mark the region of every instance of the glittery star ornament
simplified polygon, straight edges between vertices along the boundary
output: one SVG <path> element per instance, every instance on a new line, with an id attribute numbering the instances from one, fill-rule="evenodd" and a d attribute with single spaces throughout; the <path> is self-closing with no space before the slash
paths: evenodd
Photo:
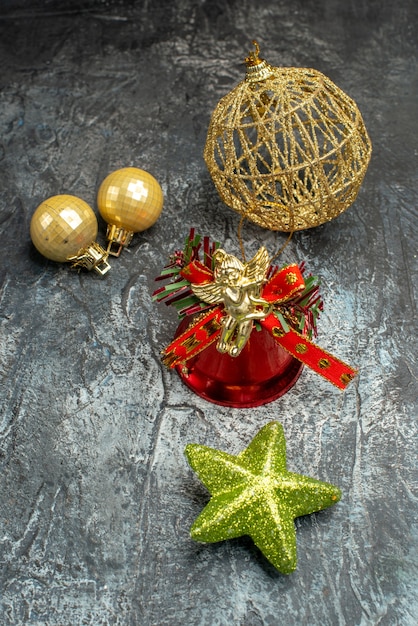
<path id="1" fill-rule="evenodd" d="M 297 565 L 296 535 L 294 519 L 326 508 L 336 503 L 341 497 L 341 491 L 331 484 L 302 475 L 290 472 L 286 469 L 286 445 L 282 426 L 277 422 L 271 422 L 262 428 L 247 448 L 236 456 L 198 444 L 189 444 L 185 450 L 187 461 L 213 496 L 191 528 L 191 536 L 194 540 L 204 542 L 216 542 L 249 535 L 267 559 L 283 574 L 289 574 L 295 570 Z"/>

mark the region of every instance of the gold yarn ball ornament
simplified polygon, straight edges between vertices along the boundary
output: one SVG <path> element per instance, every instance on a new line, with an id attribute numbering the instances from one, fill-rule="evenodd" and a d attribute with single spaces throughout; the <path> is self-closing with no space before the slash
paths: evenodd
<path id="1" fill-rule="evenodd" d="M 246 59 L 247 70 L 245 79 L 219 101 L 211 117 L 204 153 L 205 161 L 221 199 L 230 207 L 257 224 L 272 230 L 290 232 L 317 226 L 334 218 L 348 208 L 355 200 L 367 169 L 372 148 L 362 117 L 355 102 L 322 73 L 313 69 L 273 67 L 258 56 L 259 50 L 257 42 L 253 42 L 255 49 Z"/>

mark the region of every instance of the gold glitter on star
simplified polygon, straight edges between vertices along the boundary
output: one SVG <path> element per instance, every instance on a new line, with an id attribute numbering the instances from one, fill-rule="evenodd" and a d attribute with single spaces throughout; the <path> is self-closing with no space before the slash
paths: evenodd
<path id="1" fill-rule="evenodd" d="M 250 536 L 264 555 L 281 573 L 288 574 L 295 570 L 297 563 L 296 536 L 294 519 L 326 508 L 336 503 L 341 497 L 341 491 L 331 484 L 302 475 L 290 472 L 286 469 L 286 444 L 282 426 L 277 422 L 271 422 L 262 428 L 246 449 L 236 456 L 198 444 L 189 444 L 184 451 L 190 465 L 211 494 L 211 499 L 191 528 L 191 536 L 194 540 L 204 542 L 217 542 L 246 535 Z"/>

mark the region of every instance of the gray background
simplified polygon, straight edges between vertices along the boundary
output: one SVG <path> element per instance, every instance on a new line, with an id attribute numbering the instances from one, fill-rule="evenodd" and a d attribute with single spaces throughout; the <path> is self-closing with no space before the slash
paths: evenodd
<path id="1" fill-rule="evenodd" d="M 0 9 L 0 235 L 0 322 L 1 422 L 0 458 L 1 624 L 135 626 L 416 625 L 418 612 L 416 364 L 417 194 L 417 0 L 377 1 L 278 0 L 54 1 L 1 0 Z M 237 215 L 219 201 L 201 156 L 209 119 L 216 102 L 244 76 L 243 63 L 253 38 L 258 38 L 262 54 L 272 65 L 307 66 L 321 70 L 357 101 L 375 148 L 365 182 L 354 206 L 331 223 L 295 235 L 282 257 L 282 262 L 306 261 L 309 270 L 321 277 L 325 309 L 320 321 L 318 344 L 360 369 L 360 377 L 343 393 L 307 369 L 287 396 L 261 408 L 241 410 L 222 408 L 196 397 L 160 361 L 159 352 L 171 339 L 178 323 L 174 311 L 150 301 L 156 275 L 192 225 L 238 254 Z M 333 482 L 343 490 L 343 500 L 330 510 L 296 520 L 299 566 L 291 576 L 279 575 L 247 538 L 204 546 L 190 540 L 188 529 L 209 498 L 182 453 L 187 442 L 205 443 L 237 455 L 264 424 L 273 419 L 283 423 L 287 440 L 289 469 Z M 31 216 L 42 199 L 64 192 L 80 196 L 94 207 L 98 185 L 111 170 L 130 165 L 148 169 L 160 182 L 166 195 L 163 216 L 151 229 L 138 236 L 105 278 L 48 261 L 35 252 L 28 235 Z M 248 224 L 243 231 L 248 255 L 264 243 L 273 255 L 284 237 Z M 99 239 L 103 243 L 105 226 L 101 221 Z"/>

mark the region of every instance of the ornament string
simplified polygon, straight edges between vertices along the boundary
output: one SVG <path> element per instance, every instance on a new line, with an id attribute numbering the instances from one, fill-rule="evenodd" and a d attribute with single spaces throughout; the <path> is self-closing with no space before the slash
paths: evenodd
<path id="1" fill-rule="evenodd" d="M 289 207 L 289 233 L 287 238 L 285 242 L 272 258 L 270 259 L 270 263 L 273 263 L 274 260 L 281 255 L 290 242 L 295 231 L 294 217 L 294 213 L 291 207 Z M 277 203 L 272 203 L 275 204 Z"/>
<path id="2" fill-rule="evenodd" d="M 290 242 L 295 231 L 294 224 L 294 218 L 293 211 L 289 210 L 289 227 L 290 229 L 286 240 L 282 246 L 278 250 L 270 259 L 270 263 L 272 264 L 274 260 L 278 258 L 283 252 L 286 248 Z M 251 211 L 248 211 L 242 215 L 239 222 L 237 230 L 237 237 L 242 257 L 243 262 L 246 263 L 246 258 L 245 251 L 242 234 L 242 231 L 245 220 L 248 219 L 248 215 Z"/>

